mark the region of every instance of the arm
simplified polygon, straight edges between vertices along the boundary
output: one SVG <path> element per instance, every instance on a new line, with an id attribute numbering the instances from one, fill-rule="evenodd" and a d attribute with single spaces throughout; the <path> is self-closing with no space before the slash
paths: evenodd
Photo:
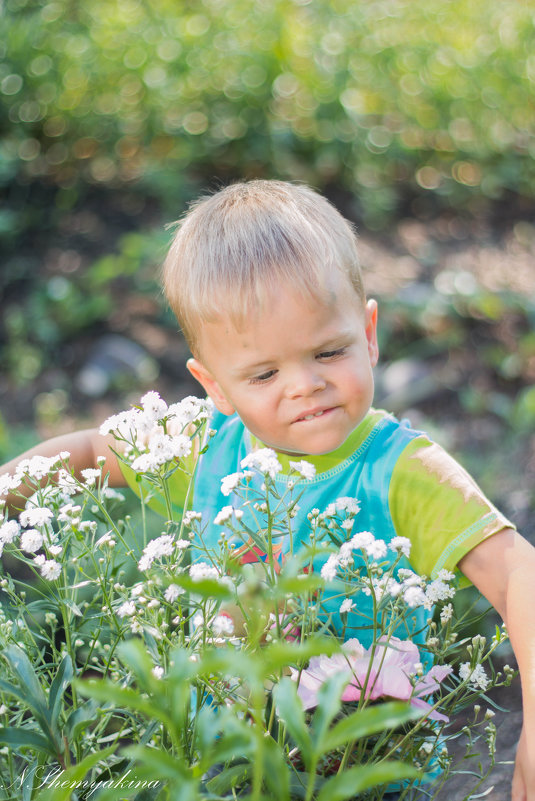
<path id="1" fill-rule="evenodd" d="M 86 468 L 97 468 L 97 458 L 103 455 L 106 459 L 103 469 L 104 475 L 109 472 L 109 485 L 113 487 L 126 486 L 126 482 L 121 472 L 117 458 L 110 448 L 116 444 L 112 436 L 104 437 L 100 435 L 97 429 L 88 429 L 62 435 L 43 442 L 0 467 L 0 476 L 8 473 L 13 474 L 21 460 L 30 458 L 36 455 L 51 457 L 67 450 L 70 454 L 70 464 L 74 469 L 76 477 L 80 478 L 82 470 Z M 15 511 L 20 504 L 20 498 L 10 494 L 7 498 L 8 509 Z M 30 490 L 21 484 L 19 491 L 23 494 L 30 495 Z"/>
<path id="2" fill-rule="evenodd" d="M 535 801 L 535 549 L 513 529 L 505 529 L 480 543 L 461 560 L 459 567 L 496 609 L 506 625 L 520 672 L 522 690 L 524 723 L 517 751 L 512 790 L 512 801 Z"/>

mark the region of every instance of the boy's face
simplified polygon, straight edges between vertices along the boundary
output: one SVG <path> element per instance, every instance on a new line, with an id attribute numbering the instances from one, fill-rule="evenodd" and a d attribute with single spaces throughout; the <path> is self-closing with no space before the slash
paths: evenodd
<path id="1" fill-rule="evenodd" d="M 372 402 L 374 386 L 372 370 L 378 359 L 376 331 L 377 305 L 372 299 L 364 306 L 343 276 L 335 276 L 331 282 L 329 302 L 304 298 L 291 288 L 283 286 L 267 300 L 263 311 L 250 316 L 243 328 L 237 329 L 230 321 L 221 318 L 204 324 L 199 339 L 200 359 L 190 359 L 187 367 L 200 382 L 219 410 L 225 414 L 237 413 L 249 431 L 266 445 L 280 451 L 296 455 L 328 453 L 340 446 L 366 415 Z"/>

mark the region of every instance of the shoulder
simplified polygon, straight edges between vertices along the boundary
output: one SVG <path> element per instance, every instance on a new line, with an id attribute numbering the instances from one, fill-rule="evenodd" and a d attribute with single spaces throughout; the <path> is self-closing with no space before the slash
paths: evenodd
<path id="1" fill-rule="evenodd" d="M 408 442 L 400 454 L 393 471 L 389 491 L 389 504 L 394 525 L 398 534 L 409 537 L 413 544 L 414 566 L 419 572 L 434 576 L 442 567 L 452 570 L 473 547 L 486 538 L 512 525 L 487 497 L 475 480 L 454 457 L 424 433 L 419 433 Z"/>

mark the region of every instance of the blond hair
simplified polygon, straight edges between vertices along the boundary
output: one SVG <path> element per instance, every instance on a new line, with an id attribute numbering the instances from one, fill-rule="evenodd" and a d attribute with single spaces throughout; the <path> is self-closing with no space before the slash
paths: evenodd
<path id="1" fill-rule="evenodd" d="M 365 301 L 354 229 L 330 202 L 307 186 L 271 180 L 254 180 L 231 185 L 210 196 L 202 197 L 191 205 L 179 226 L 163 266 L 163 283 L 166 295 L 193 353 L 198 351 L 198 331 L 202 322 L 212 321 L 222 316 L 229 317 L 238 328 L 248 313 L 262 307 L 266 297 L 285 283 L 306 296 L 317 298 L 325 295 L 329 276 L 336 270 L 346 276 L 359 298 Z"/>

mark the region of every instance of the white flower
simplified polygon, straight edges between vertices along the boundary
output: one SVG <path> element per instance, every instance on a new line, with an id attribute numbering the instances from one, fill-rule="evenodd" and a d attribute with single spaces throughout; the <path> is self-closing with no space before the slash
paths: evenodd
<path id="1" fill-rule="evenodd" d="M 400 536 L 395 536 L 397 537 L 393 537 L 388 546 L 393 550 L 400 552 L 407 558 L 410 556 L 411 542 L 409 538 Z"/>
<path id="2" fill-rule="evenodd" d="M 440 615 L 441 624 L 444 625 L 452 618 L 454 610 L 452 605 L 453 604 L 449 603 L 442 608 Z"/>
<path id="3" fill-rule="evenodd" d="M 202 521 L 202 513 L 194 511 L 186 511 L 183 516 L 183 522 L 185 526 L 189 526 L 194 521 Z"/>
<path id="4" fill-rule="evenodd" d="M 462 681 L 468 680 L 473 687 L 485 691 L 488 687 L 490 683 L 490 680 L 485 671 L 484 667 L 480 664 L 476 665 L 473 670 L 470 667 L 470 663 L 466 662 L 461 664 L 459 670 L 459 675 Z"/>
<path id="5" fill-rule="evenodd" d="M 17 489 L 20 485 L 21 482 L 19 478 L 9 474 L 5 474 L 2 476 L 0 476 L 0 497 L 6 496 L 13 490 Z"/>
<path id="6" fill-rule="evenodd" d="M 138 570 L 143 571 L 148 570 L 151 566 L 154 560 L 168 556 L 172 554 L 174 547 L 173 537 L 169 535 L 163 535 L 149 542 L 143 551 L 143 554 L 138 564 Z"/>
<path id="7" fill-rule="evenodd" d="M 49 552 L 54 556 L 57 556 L 61 554 L 63 550 L 62 546 L 56 545 L 50 545 L 48 548 Z"/>
<path id="8" fill-rule="evenodd" d="M 297 462 L 291 461 L 289 462 L 290 468 L 297 472 L 306 480 L 312 480 L 315 476 L 316 472 L 316 468 L 310 463 L 305 460 L 301 460 Z"/>
<path id="9" fill-rule="evenodd" d="M 348 515 L 356 515 L 360 509 L 360 505 L 356 499 L 349 497 L 341 497 L 336 500 L 327 506 L 324 514 L 329 517 L 334 516 L 345 511 Z"/>
<path id="10" fill-rule="evenodd" d="M 267 448 L 263 448 L 249 454 L 241 461 L 240 466 L 243 468 L 249 468 L 256 469 L 260 472 L 273 478 L 283 469 L 278 459 L 274 450 Z"/>
<path id="11" fill-rule="evenodd" d="M 438 579 L 446 582 L 450 582 L 454 580 L 455 578 L 455 574 L 451 572 L 446 569 L 442 569 L 438 572 L 437 577 Z"/>
<path id="12" fill-rule="evenodd" d="M 213 521 L 215 525 L 223 525 L 230 520 L 234 516 L 235 519 L 240 520 L 243 516 L 243 511 L 240 509 L 235 509 L 231 506 L 225 506 L 219 511 Z"/>
<path id="13" fill-rule="evenodd" d="M 43 535 L 35 529 L 28 529 L 22 533 L 20 541 L 20 548 L 27 553 L 35 553 L 43 545 Z"/>
<path id="14" fill-rule="evenodd" d="M 240 471 L 227 475 L 221 479 L 221 491 L 224 496 L 229 496 L 239 485 L 241 481 L 248 480 L 253 475 L 251 471 Z"/>
<path id="15" fill-rule="evenodd" d="M 425 592 L 428 604 L 428 608 L 431 608 L 434 603 L 452 598 L 455 596 L 455 589 L 438 577 L 428 585 Z"/>
<path id="16" fill-rule="evenodd" d="M 178 585 L 174 584 L 170 584 L 165 591 L 164 594 L 165 599 L 170 603 L 174 603 L 179 596 L 185 593 L 185 590 Z"/>
<path id="17" fill-rule="evenodd" d="M 29 526 L 36 527 L 45 526 L 53 516 L 52 511 L 46 507 L 30 507 L 21 512 L 19 516 L 19 520 L 22 526 Z"/>
<path id="18" fill-rule="evenodd" d="M 23 477 L 27 475 L 31 478 L 39 481 L 47 476 L 62 461 L 59 455 L 48 457 L 36 455 L 30 458 L 22 460 L 18 463 L 14 477 L 19 478 L 19 484 Z"/>
<path id="19" fill-rule="evenodd" d="M 111 416 L 102 423 L 99 429 L 99 433 L 104 437 L 109 433 L 113 433 L 121 437 L 130 438 L 135 435 L 137 428 L 137 423 L 140 419 L 142 414 L 138 409 L 131 409 Z"/>
<path id="20" fill-rule="evenodd" d="M 117 615 L 121 618 L 134 615 L 136 611 L 136 607 L 134 601 L 129 600 L 123 603 L 117 610 Z"/>
<path id="21" fill-rule="evenodd" d="M 414 608 L 422 606 L 426 606 L 426 597 L 424 591 L 418 586 L 410 586 L 403 590 L 403 598 L 405 602 L 410 608 Z"/>
<path id="22" fill-rule="evenodd" d="M 329 581 L 334 580 L 336 576 L 336 572 L 339 564 L 338 556 L 335 554 L 331 554 L 328 558 L 326 562 L 322 567 L 320 573 L 321 576 L 324 580 Z"/>
<path id="23" fill-rule="evenodd" d="M 87 468 L 80 471 L 82 476 L 84 479 L 87 486 L 92 487 L 101 476 L 101 470 L 94 468 Z"/>
<path id="24" fill-rule="evenodd" d="M 144 415 L 155 423 L 165 417 L 168 411 L 168 407 L 166 403 L 156 391 L 149 391 L 141 398 L 140 405 L 142 406 Z"/>
<path id="25" fill-rule="evenodd" d="M 86 534 L 95 534 L 97 527 L 97 522 L 89 520 L 87 521 L 83 521 L 79 523 L 79 530 Z"/>
<path id="26" fill-rule="evenodd" d="M 381 559 L 386 555 L 387 547 L 384 541 L 375 538 L 371 532 L 363 531 L 355 534 L 350 541 L 351 547 L 355 550 L 360 550 L 365 551 L 368 556 L 373 559 Z"/>
<path id="27" fill-rule="evenodd" d="M 3 546 L 3 544 L 12 543 L 19 534 L 20 532 L 20 527 L 16 520 L 10 520 L 3 523 L 0 527 L 0 542 Z"/>
<path id="28" fill-rule="evenodd" d="M 395 597 L 399 594 L 401 587 L 395 580 L 388 576 L 385 576 L 379 579 L 371 579 L 366 577 L 362 580 L 369 585 L 363 588 L 363 593 L 369 596 L 371 595 L 372 587 L 376 599 L 379 603 L 381 601 L 384 595 L 390 595 L 391 597 Z"/>
<path id="29" fill-rule="evenodd" d="M 216 637 L 228 635 L 232 635 L 234 631 L 234 624 L 232 620 L 229 615 L 223 614 L 218 614 L 214 619 L 212 624 L 212 628 L 214 633 Z"/>
<path id="30" fill-rule="evenodd" d="M 387 548 L 386 543 L 382 540 L 376 540 L 367 548 L 367 553 L 372 559 L 377 560 L 381 559 L 385 557 L 387 552 Z"/>
<path id="31" fill-rule="evenodd" d="M 115 540 L 111 536 L 110 532 L 107 532 L 97 540 L 95 544 L 95 548 L 100 548 L 105 546 L 113 548 L 116 544 Z"/>
<path id="32" fill-rule="evenodd" d="M 42 577 L 48 580 L 56 580 L 60 576 L 61 572 L 61 565 L 52 559 L 51 560 L 47 560 L 40 566 L 40 570 Z"/>
<path id="33" fill-rule="evenodd" d="M 43 566 L 46 560 L 46 557 L 42 554 L 40 554 L 35 557 L 34 556 L 33 562 L 35 566 L 39 568 Z"/>
<path id="34" fill-rule="evenodd" d="M 214 519 L 214 524 L 218 525 L 222 525 L 226 522 L 232 518 L 233 507 L 229 505 L 224 507 L 219 511 Z"/>
<path id="35" fill-rule="evenodd" d="M 190 578 L 194 581 L 200 581 L 206 578 L 213 578 L 218 579 L 219 575 L 217 569 L 205 562 L 199 562 L 190 566 L 189 571 Z"/>
<path id="36" fill-rule="evenodd" d="M 412 584 L 416 584 L 420 585 L 422 580 L 421 577 L 412 570 L 407 568 L 399 568 L 398 573 L 399 578 L 407 585 Z"/>
<path id="37" fill-rule="evenodd" d="M 431 741 L 424 741 L 421 745 L 419 750 L 425 754 L 429 754 L 428 755 L 432 753 L 435 747 L 435 742 Z"/>
<path id="38" fill-rule="evenodd" d="M 61 507 L 58 516 L 58 521 L 63 522 L 70 522 L 74 518 L 79 519 L 79 514 L 81 511 L 81 506 L 69 503 Z"/>
<path id="39" fill-rule="evenodd" d="M 71 496 L 80 492 L 78 484 L 72 474 L 63 468 L 58 471 L 56 482 L 58 487 L 66 496 Z"/>
<path id="40" fill-rule="evenodd" d="M 103 497 L 107 500 L 113 500 L 122 501 L 126 498 L 122 493 L 110 487 L 104 487 L 102 491 Z"/>
<path id="41" fill-rule="evenodd" d="M 170 405 L 168 409 L 167 416 L 174 419 L 178 425 L 184 427 L 195 421 L 200 421 L 206 419 L 212 414 L 214 406 L 211 399 L 202 399 L 192 396 L 188 396 L 179 402 Z"/>
<path id="42" fill-rule="evenodd" d="M 190 540 L 182 539 L 178 539 L 175 541 L 175 545 L 178 550 L 184 550 L 190 546 L 191 544 Z"/>
<path id="43" fill-rule="evenodd" d="M 161 465 L 160 458 L 150 453 L 144 453 L 134 459 L 130 466 L 136 473 L 148 473 L 157 471 Z"/>
<path id="44" fill-rule="evenodd" d="M 163 677 L 164 673 L 164 669 L 160 666 L 156 666 L 151 670 L 152 674 L 156 679 L 160 679 Z"/>
<path id="45" fill-rule="evenodd" d="M 341 615 L 342 614 L 350 612 L 355 606 L 355 603 L 349 598 L 345 598 L 343 602 L 341 603 L 339 611 Z"/>
<path id="46" fill-rule="evenodd" d="M 346 542 L 341 545 L 339 551 L 338 558 L 339 566 L 346 567 L 354 562 L 353 554 L 353 550 L 351 542 Z"/>

